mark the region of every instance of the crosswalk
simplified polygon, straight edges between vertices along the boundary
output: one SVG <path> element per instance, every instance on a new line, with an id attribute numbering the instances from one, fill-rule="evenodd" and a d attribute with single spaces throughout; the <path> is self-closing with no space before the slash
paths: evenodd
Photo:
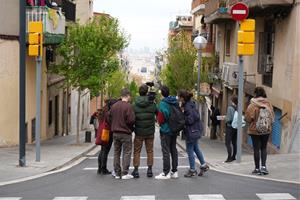
<path id="1" fill-rule="evenodd" d="M 258 193 L 254 195 L 252 199 L 255 200 L 255 199 L 262 200 L 297 200 L 295 197 L 288 193 Z M 228 200 L 233 198 L 229 198 L 227 199 L 221 194 L 192 194 L 185 196 L 187 197 L 182 199 L 185 200 Z M 146 195 L 142 196 L 121 196 L 120 200 L 154 200 L 159 199 L 154 195 Z M 51 200 L 82 200 L 97 199 L 95 198 L 90 198 L 86 196 L 65 196 L 67 197 L 60 196 L 62 197 L 55 197 Z M 0 200 L 22 200 L 23 198 L 21 197 L 0 197 Z M 101 199 L 101 197 L 98 198 Z"/>

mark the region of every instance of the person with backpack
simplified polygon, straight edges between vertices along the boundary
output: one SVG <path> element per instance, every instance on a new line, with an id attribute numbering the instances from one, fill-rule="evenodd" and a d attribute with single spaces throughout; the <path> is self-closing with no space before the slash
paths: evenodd
<path id="1" fill-rule="evenodd" d="M 274 121 L 274 113 L 272 105 L 268 99 L 264 88 L 260 87 L 256 87 L 254 93 L 255 93 L 255 97 L 251 99 L 250 105 L 248 107 L 245 114 L 245 119 L 249 124 L 248 131 L 248 135 L 251 137 L 253 146 L 254 154 L 254 158 L 255 168 L 251 174 L 264 175 L 270 174 L 269 173 L 266 167 L 267 153 L 267 145 L 270 134 L 272 131 L 272 124 Z M 261 161 L 261 168 L 260 165 L 260 159 Z"/>
<path id="2" fill-rule="evenodd" d="M 226 161 L 225 159 L 225 163 L 229 163 L 235 160 L 236 160 L 237 146 L 237 129 L 232 127 L 232 122 L 234 118 L 235 111 L 237 110 L 238 100 L 237 95 L 236 97 L 235 95 L 231 97 L 231 105 L 228 106 L 225 121 L 226 126 L 225 139 L 225 143 L 228 155 Z"/>
<path id="3" fill-rule="evenodd" d="M 101 145 L 101 149 L 98 155 L 98 168 L 97 172 L 98 174 L 107 175 L 112 173 L 107 169 L 107 163 L 108 155 L 110 151 L 113 142 L 113 138 L 111 130 L 110 133 L 109 140 L 107 144 L 99 144 Z M 100 110 L 99 115 L 99 124 L 104 127 L 105 127 L 109 130 L 110 130 L 109 119 L 109 112 L 113 104 L 117 102 L 119 100 L 111 99 L 110 99 L 105 101 L 105 106 Z M 99 126 L 97 137 L 99 133 L 100 135 L 100 131 L 102 131 Z"/>
<path id="4" fill-rule="evenodd" d="M 179 97 L 181 102 L 182 102 L 182 107 L 184 111 L 184 115 L 185 123 L 184 133 L 186 137 L 186 149 L 188 156 L 190 168 L 186 174 L 185 173 L 184 177 L 192 177 L 197 175 L 197 171 L 195 167 L 195 158 L 194 153 L 195 153 L 201 164 L 200 169 L 198 176 L 202 176 L 209 168 L 209 167 L 206 163 L 202 152 L 199 147 L 198 140 L 202 137 L 203 127 L 201 123 L 199 111 L 196 108 L 195 101 L 194 103 L 191 99 L 193 95 L 193 94 L 185 90 L 181 90 L 179 93 Z"/>
<path id="5" fill-rule="evenodd" d="M 132 146 L 132 133 L 134 129 L 135 117 L 134 111 L 132 105 L 130 104 L 131 96 L 130 92 L 127 88 L 121 89 L 121 100 L 113 105 L 110 111 L 110 119 L 111 131 L 113 132 L 114 154 L 114 165 L 115 179 L 132 179 L 133 177 L 129 172 L 129 168 L 131 160 Z M 121 166 L 121 153 L 123 153 L 122 158 L 122 169 Z"/>
<path id="6" fill-rule="evenodd" d="M 139 173 L 138 169 L 140 164 L 140 155 L 143 144 L 145 141 L 145 145 L 147 154 L 147 167 L 148 165 L 147 173 L 147 177 L 152 177 L 153 175 L 152 169 L 153 163 L 153 147 L 154 143 L 155 123 L 156 105 L 151 98 L 147 97 L 148 91 L 148 85 L 144 84 L 140 86 L 139 91 L 140 96 L 136 100 L 134 106 L 133 106 L 135 114 L 135 127 L 134 150 L 133 163 L 134 169 L 131 175 L 135 178 L 139 178 Z"/>
<path id="7" fill-rule="evenodd" d="M 166 86 L 162 86 L 160 90 L 163 97 L 164 97 L 159 104 L 158 109 L 157 120 L 160 126 L 160 135 L 162 152 L 163 160 L 163 172 L 155 177 L 155 179 L 163 179 L 178 178 L 178 173 L 177 169 L 178 165 L 178 153 L 176 145 L 177 136 L 183 128 L 184 124 L 184 118 L 183 114 L 180 109 L 176 97 L 169 95 L 169 88 Z M 170 163 L 170 155 L 172 159 L 172 170 Z"/>

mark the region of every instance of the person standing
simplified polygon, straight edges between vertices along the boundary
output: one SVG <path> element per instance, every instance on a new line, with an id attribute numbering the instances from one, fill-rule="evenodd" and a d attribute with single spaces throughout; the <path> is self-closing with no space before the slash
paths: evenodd
<path id="1" fill-rule="evenodd" d="M 111 131 L 113 132 L 114 152 L 114 170 L 116 175 L 115 178 L 118 179 L 122 178 L 123 179 L 130 179 L 134 177 L 129 174 L 129 168 L 131 159 L 132 147 L 132 134 L 135 120 L 135 116 L 133 108 L 129 102 L 131 98 L 130 91 L 126 88 L 121 90 L 121 101 L 119 101 L 112 106 L 110 113 L 110 117 Z M 121 169 L 120 158 L 122 152 L 123 152 L 122 157 L 122 167 Z"/>
<path id="2" fill-rule="evenodd" d="M 249 123 L 248 132 L 252 140 L 254 153 L 254 158 L 255 168 L 252 172 L 253 174 L 264 175 L 270 174 L 269 173 L 266 166 L 267 154 L 267 146 L 269 137 L 272 130 L 272 124 L 274 121 L 274 113 L 272 105 L 268 99 L 265 90 L 261 87 L 256 87 L 254 93 L 255 93 L 255 97 L 251 99 L 251 102 L 246 111 L 245 116 L 245 120 Z M 260 159 L 261 161 L 261 168 L 260 165 Z"/>
<path id="3" fill-rule="evenodd" d="M 227 150 L 228 155 L 226 160 L 224 161 L 227 163 L 231 162 L 235 160 L 236 160 L 237 146 L 237 129 L 236 129 L 232 127 L 232 123 L 234 116 L 235 111 L 237 110 L 238 100 L 237 95 L 236 97 L 235 95 L 231 97 L 231 105 L 228 106 L 225 120 L 226 124 L 225 143 Z"/>
<path id="4" fill-rule="evenodd" d="M 100 174 L 107 175 L 112 173 L 107 169 L 107 163 L 108 155 L 110 151 L 113 141 L 113 135 L 111 131 L 110 132 L 109 142 L 107 144 L 103 145 L 101 145 L 101 149 L 98 156 L 98 168 L 97 173 Z M 99 115 L 99 124 L 101 125 L 104 123 L 103 127 L 110 129 L 109 120 L 109 113 L 111 108 L 113 104 L 117 102 L 117 100 L 113 99 L 112 99 L 105 101 L 106 105 L 100 110 Z M 99 126 L 99 130 L 98 131 L 102 131 Z M 100 134 L 99 132 L 97 133 Z"/>
<path id="5" fill-rule="evenodd" d="M 216 109 L 212 104 L 211 106 L 211 111 L 212 113 L 210 117 L 211 121 L 212 129 L 211 127 L 210 139 L 214 140 L 217 139 L 217 132 L 219 132 L 220 122 L 221 121 L 217 119 L 217 115 L 218 116 L 220 115 L 220 111 L 217 107 Z"/>
<path id="6" fill-rule="evenodd" d="M 145 141 L 145 145 L 147 154 L 147 164 L 148 168 L 147 173 L 147 177 L 152 177 L 153 175 L 152 169 L 153 163 L 153 148 L 154 140 L 155 126 L 155 122 L 156 106 L 154 102 L 149 100 L 148 93 L 148 86 L 144 84 L 139 88 L 139 96 L 136 100 L 134 105 L 135 119 L 135 126 L 134 151 L 134 155 L 133 162 L 134 170 L 132 174 L 134 178 L 139 178 L 139 173 L 138 169 L 140 164 L 140 155 L 143 144 Z"/>
<path id="7" fill-rule="evenodd" d="M 177 134 L 179 133 L 173 133 L 170 128 L 169 121 L 171 111 L 170 110 L 170 106 L 174 106 L 180 109 L 176 97 L 172 96 L 169 95 L 169 88 L 166 86 L 162 86 L 161 89 L 161 93 L 164 98 L 163 98 L 158 107 L 158 110 L 157 119 L 160 126 L 160 135 L 162 152 L 163 160 L 163 172 L 155 177 L 155 179 L 163 179 L 178 178 L 178 174 L 177 170 L 178 164 L 178 152 L 176 146 Z M 172 168 L 171 170 L 170 159 L 170 155 L 172 159 Z"/>
<path id="8" fill-rule="evenodd" d="M 188 172 L 183 176 L 186 177 L 192 177 L 196 175 L 197 175 L 197 171 L 195 167 L 195 158 L 194 153 L 195 153 L 201 164 L 200 169 L 198 176 L 202 176 L 209 168 L 209 167 L 206 163 L 202 152 L 199 147 L 198 141 L 201 137 L 202 135 L 203 129 L 200 118 L 200 115 L 197 109 L 195 104 L 191 99 L 193 95 L 193 94 L 185 90 L 181 90 L 179 93 L 179 97 L 184 111 L 185 124 L 184 133 L 186 137 L 186 149 L 188 156 L 190 168 Z"/>

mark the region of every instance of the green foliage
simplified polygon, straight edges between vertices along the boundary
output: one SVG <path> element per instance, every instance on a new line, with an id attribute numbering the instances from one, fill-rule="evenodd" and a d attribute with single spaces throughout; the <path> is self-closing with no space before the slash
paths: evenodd
<path id="1" fill-rule="evenodd" d="M 196 73 L 195 61 L 197 57 L 197 52 L 189 38 L 185 34 L 180 34 L 175 38 L 171 41 L 169 49 L 167 53 L 168 62 L 166 66 L 163 70 L 161 74 L 161 78 L 164 83 L 170 88 L 170 94 L 175 95 L 179 89 L 183 89 L 182 88 L 191 90 L 195 87 L 196 79 L 197 74 Z"/>
<path id="2" fill-rule="evenodd" d="M 134 80 L 133 80 L 129 83 L 128 87 L 131 93 L 132 101 L 133 102 L 135 102 L 135 100 L 138 95 L 139 90 L 138 86 Z"/>
<path id="3" fill-rule="evenodd" d="M 107 85 L 106 90 L 109 98 L 113 98 L 115 99 L 120 98 L 120 92 L 125 86 L 126 88 L 126 79 L 125 75 L 122 71 L 118 70 L 114 72 L 113 72 L 111 76 L 109 77 L 107 81 Z"/>
<path id="4" fill-rule="evenodd" d="M 65 82 L 68 86 L 79 87 L 80 91 L 87 88 L 90 89 L 92 95 L 96 95 L 100 89 L 105 83 L 110 74 L 117 70 L 119 66 L 119 60 L 116 55 L 121 50 L 125 48 L 128 44 L 128 40 L 124 33 L 120 30 L 118 20 L 106 17 L 99 17 L 84 25 L 74 24 L 69 27 L 65 40 L 58 46 L 57 53 L 61 59 L 59 63 L 52 66 L 50 72 L 65 76 Z"/>

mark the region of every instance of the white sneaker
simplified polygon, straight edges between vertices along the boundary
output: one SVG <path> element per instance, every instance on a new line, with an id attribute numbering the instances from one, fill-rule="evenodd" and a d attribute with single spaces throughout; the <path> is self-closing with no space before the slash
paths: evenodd
<path id="1" fill-rule="evenodd" d="M 113 170 L 111 174 L 113 177 L 116 177 L 116 174 L 114 170 Z"/>
<path id="2" fill-rule="evenodd" d="M 169 172 L 166 176 L 165 173 L 162 173 L 160 174 L 156 176 L 155 175 L 155 179 L 164 180 L 172 178 L 171 177 L 170 173 Z"/>
<path id="3" fill-rule="evenodd" d="M 121 177 L 119 176 L 114 176 L 115 179 L 121 179 Z"/>
<path id="4" fill-rule="evenodd" d="M 180 176 L 178 176 L 178 172 L 177 171 L 175 172 L 171 172 L 171 177 L 172 179 L 176 179 Z"/>
<path id="5" fill-rule="evenodd" d="M 131 175 L 129 174 L 125 175 L 124 176 L 123 174 L 122 179 L 126 180 L 135 178 Z"/>

